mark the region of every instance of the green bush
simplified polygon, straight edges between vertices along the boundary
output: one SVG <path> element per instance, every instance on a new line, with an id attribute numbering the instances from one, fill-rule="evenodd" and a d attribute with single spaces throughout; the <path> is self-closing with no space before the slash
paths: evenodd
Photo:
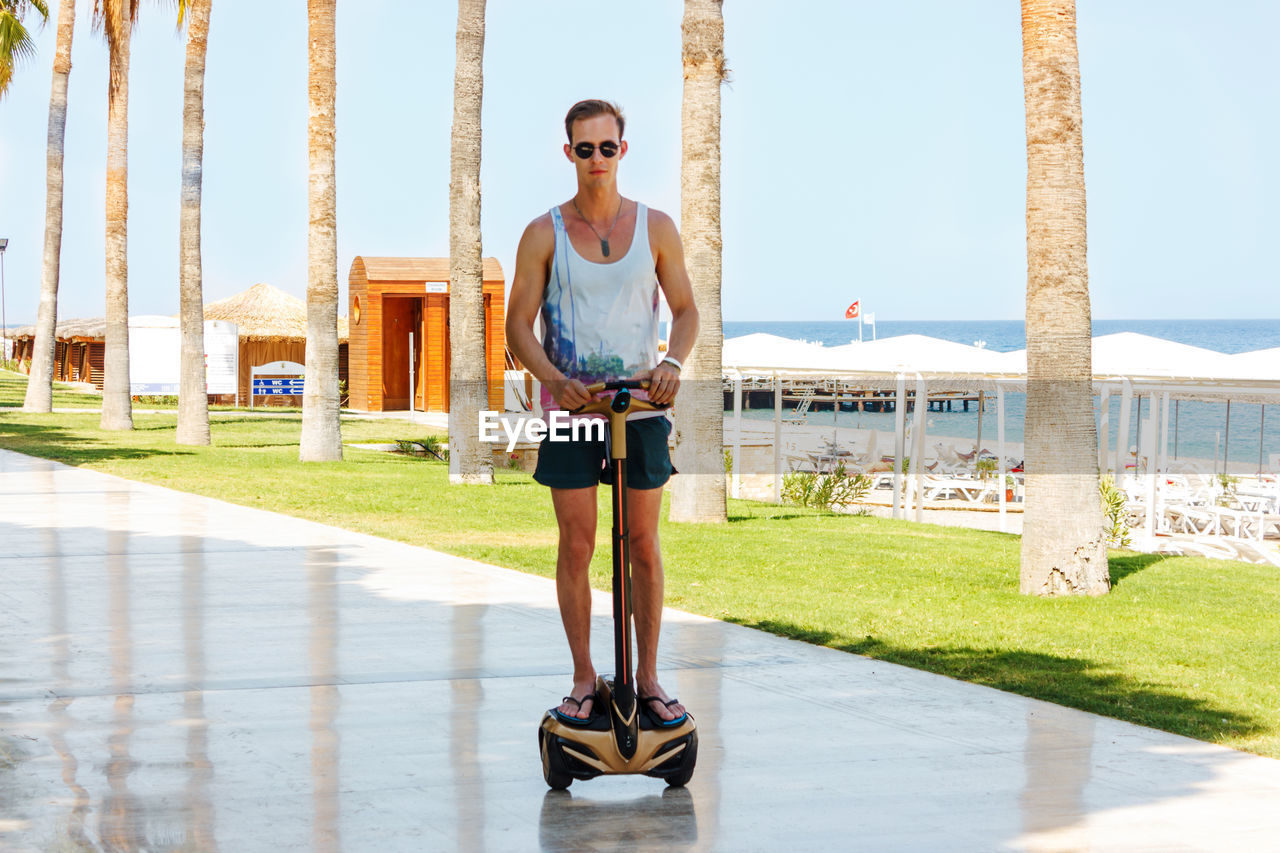
<path id="1" fill-rule="evenodd" d="M 1116 487 L 1113 475 L 1109 473 L 1100 478 L 1099 490 L 1106 523 L 1105 530 L 1109 546 L 1123 548 L 1130 546 L 1131 539 L 1125 495 Z"/>
<path id="2" fill-rule="evenodd" d="M 1236 489 L 1239 482 L 1239 477 L 1231 475 L 1225 472 L 1218 472 L 1217 477 L 1218 481 L 1223 491 L 1217 498 L 1216 503 L 1221 506 L 1227 507 L 1231 507 L 1235 505 L 1235 501 Z"/>
<path id="3" fill-rule="evenodd" d="M 781 494 L 785 502 L 800 506 L 831 510 L 842 509 L 864 499 L 870 490 L 871 480 L 863 473 L 850 475 L 841 461 L 832 474 L 824 475 L 811 472 L 791 472 L 785 475 Z"/>
<path id="4" fill-rule="evenodd" d="M 406 455 L 423 456 L 429 455 L 440 461 L 448 461 L 448 448 L 444 446 L 445 442 L 440 436 L 428 436 L 421 439 L 412 440 L 402 439 L 394 439 L 398 452 Z"/>

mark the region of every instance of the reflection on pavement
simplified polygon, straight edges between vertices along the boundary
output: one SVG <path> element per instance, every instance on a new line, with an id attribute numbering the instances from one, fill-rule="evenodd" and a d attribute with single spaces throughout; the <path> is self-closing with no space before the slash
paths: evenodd
<path id="1" fill-rule="evenodd" d="M 187 732 L 186 750 L 188 773 L 186 791 L 186 841 L 199 851 L 218 851 L 213 823 L 214 815 L 209 786 L 214 774 L 208 753 L 208 722 L 204 702 L 204 686 L 206 675 L 204 639 L 205 597 L 205 565 L 204 544 L 200 537 L 184 536 L 180 538 L 183 568 L 182 586 L 183 618 L 183 644 L 188 688 L 183 695 Z"/>
<path id="2" fill-rule="evenodd" d="M 1053 851 L 1085 849 L 1089 846 L 1087 834 L 1083 833 L 1084 790 L 1092 775 L 1092 749 L 1096 720 L 1090 715 L 1070 726 L 1056 724 L 1046 717 L 1046 711 L 1033 706 L 1027 710 L 1026 781 L 1021 799 L 1024 842 L 1029 851 Z"/>
<path id="3" fill-rule="evenodd" d="M 71 686 L 69 667 L 71 644 L 67 618 L 67 594 L 60 537 L 57 528 L 50 527 L 43 530 L 46 541 L 50 608 L 50 630 L 52 642 L 50 656 L 52 689 L 55 697 L 48 707 L 51 719 L 50 734 L 51 745 L 62 765 L 61 778 L 71 793 L 63 840 L 72 850 L 93 849 L 85 832 L 85 821 L 90 809 L 89 792 L 77 781 L 78 761 L 68 744 L 67 732 L 74 725 L 68 709 L 74 701 L 74 697 L 58 695 Z"/>
<path id="4" fill-rule="evenodd" d="M 637 845 L 645 845 L 666 851 L 692 850 L 698 839 L 698 825 L 692 795 L 688 788 L 666 788 L 660 793 L 627 800 L 597 800 L 576 796 L 569 791 L 548 790 L 543 799 L 540 817 L 539 840 L 542 851 L 622 851 L 636 849 Z M 659 780 L 652 780 L 655 785 L 663 785 Z"/>
<path id="5" fill-rule="evenodd" d="M 456 677 L 450 680 L 451 706 L 446 712 L 450 727 L 450 761 L 453 779 L 472 780 L 475 787 L 455 786 L 457 850 L 488 850 L 485 841 L 485 814 L 484 775 L 478 756 L 481 748 L 479 714 L 483 698 L 482 678 Z M 480 672 L 484 651 L 482 623 L 488 605 L 461 604 L 452 608 L 452 666 L 455 674 Z"/>
<path id="6" fill-rule="evenodd" d="M 138 798 L 130 791 L 129 780 L 137 764 L 129 754 L 135 723 L 133 716 L 135 698 L 131 681 L 133 672 L 133 644 L 131 618 L 131 573 L 129 557 L 130 536 L 127 527 L 130 493 L 126 491 L 114 494 L 110 509 L 113 517 L 107 539 L 108 607 L 110 674 L 114 695 L 112 725 L 107 741 L 108 758 L 104 769 L 108 790 L 103 798 L 99 823 L 99 836 L 107 850 L 139 850 L 150 846 L 144 836 L 146 822 Z"/>
<path id="7" fill-rule="evenodd" d="M 314 816 L 312 829 L 314 850 L 325 853 L 342 850 L 339 797 L 341 736 L 335 724 L 341 706 L 341 695 L 336 683 L 338 676 L 337 646 L 339 638 L 339 618 L 337 592 L 337 556 L 332 548 L 310 547 L 306 549 L 310 635 L 309 656 L 312 683 L 310 689 L 310 729 L 312 737 L 311 773 Z"/>

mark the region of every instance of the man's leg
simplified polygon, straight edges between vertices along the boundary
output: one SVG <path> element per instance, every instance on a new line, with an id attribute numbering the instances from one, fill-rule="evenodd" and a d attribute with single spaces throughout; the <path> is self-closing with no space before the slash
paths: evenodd
<path id="1" fill-rule="evenodd" d="M 582 698 L 593 695 L 596 677 L 590 654 L 591 596 L 588 573 L 595 543 L 597 512 L 597 488 L 592 486 L 578 489 L 551 489 L 559 532 L 559 540 L 556 573 L 557 597 L 574 667 L 573 687 L 569 695 L 582 701 L 581 706 L 567 701 L 557 709 L 564 715 L 585 718 L 591 714 L 594 701 Z"/>
<path id="2" fill-rule="evenodd" d="M 671 698 L 658 683 L 656 661 L 662 614 L 664 580 L 658 533 L 658 526 L 663 488 L 644 489 L 628 489 L 628 515 L 632 577 L 632 593 L 638 657 L 635 676 L 638 695 L 662 699 L 648 704 L 664 721 L 678 718 L 686 712 L 682 704 L 667 706 L 662 703 Z"/>

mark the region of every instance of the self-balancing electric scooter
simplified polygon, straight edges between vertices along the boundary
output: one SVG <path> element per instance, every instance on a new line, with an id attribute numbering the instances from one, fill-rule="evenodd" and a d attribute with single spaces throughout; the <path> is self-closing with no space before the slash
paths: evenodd
<path id="1" fill-rule="evenodd" d="M 573 413 L 603 413 L 609 421 L 613 511 L 613 604 L 615 659 L 615 675 L 612 682 L 598 676 L 591 716 L 583 720 L 559 714 L 555 708 L 546 712 L 539 725 L 538 738 L 545 781 L 554 789 L 567 789 L 575 779 L 587 780 L 603 774 L 642 774 L 663 779 L 671 786 L 684 786 L 692 777 L 696 763 L 698 740 L 695 722 L 691 714 L 666 722 L 640 706 L 635 690 L 632 660 L 632 614 L 626 469 L 626 416 L 629 412 L 661 410 L 665 407 L 634 398 L 629 391 L 647 387 L 647 381 L 618 381 L 589 385 L 586 390 L 592 394 L 614 390 L 612 398 L 597 399 Z"/>

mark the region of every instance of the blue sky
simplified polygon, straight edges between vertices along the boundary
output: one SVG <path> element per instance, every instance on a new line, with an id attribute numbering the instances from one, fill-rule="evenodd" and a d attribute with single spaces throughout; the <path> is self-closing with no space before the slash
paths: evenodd
<path id="1" fill-rule="evenodd" d="M 724 319 L 835 320 L 855 297 L 880 320 L 1021 319 L 1025 284 L 1025 148 L 1018 3 L 928 0 L 903 5 L 855 0 L 727 0 L 725 12 L 731 83 L 723 92 Z M 1280 165 L 1271 153 L 1280 128 L 1271 41 L 1280 24 L 1280 3 L 1078 0 L 1092 301 L 1096 318 L 1280 317 L 1280 290 L 1273 248 L 1280 225 Z M 530 219 L 573 194 L 573 172 L 561 153 L 563 112 L 580 97 L 607 97 L 624 105 L 630 151 L 619 178 L 622 192 L 679 217 L 681 3 L 676 0 L 568 5 L 537 0 L 489 0 L 487 17 L 482 184 L 484 252 L 499 259 L 510 279 L 518 237 Z M 450 128 L 456 4 L 442 0 L 340 0 L 338 26 L 338 274 L 344 288 L 355 255 L 447 255 Z M 303 297 L 306 285 L 306 3 L 214 0 L 207 73 L 203 259 L 206 299 L 218 299 L 263 281 Z M 176 313 L 183 43 L 167 4 L 146 1 L 134 42 L 131 80 L 129 257 L 131 313 Z M 106 49 L 80 2 L 74 45 L 67 134 L 66 205 L 59 314 L 98 317 L 103 313 Z M 20 69 L 0 110 L 0 235 L 11 240 L 5 259 L 6 309 L 11 326 L 35 319 L 44 217 L 45 134 L 57 8 L 38 38 L 38 59 Z"/>

